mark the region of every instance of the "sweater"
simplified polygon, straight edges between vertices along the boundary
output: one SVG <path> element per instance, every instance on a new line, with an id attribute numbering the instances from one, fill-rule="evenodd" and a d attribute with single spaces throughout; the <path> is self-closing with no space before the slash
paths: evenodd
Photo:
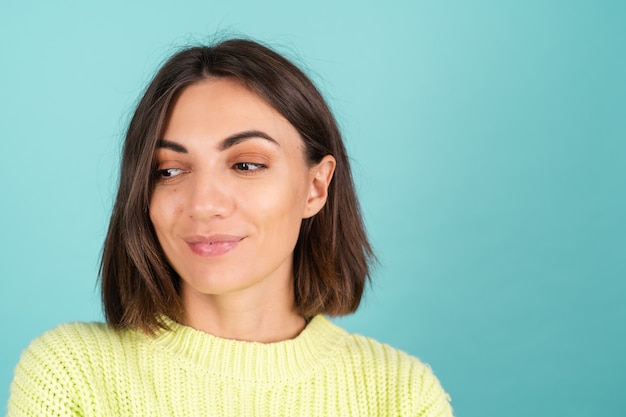
<path id="1" fill-rule="evenodd" d="M 222 339 L 168 320 L 169 329 L 150 336 L 138 330 L 116 330 L 103 323 L 80 323 L 64 324 L 34 340 L 23 353 L 16 368 L 8 405 L 8 416 L 279 416 L 452 416 L 449 398 L 428 366 L 412 356 L 363 336 L 350 334 L 321 315 L 315 317 L 295 339 L 268 344 Z"/>

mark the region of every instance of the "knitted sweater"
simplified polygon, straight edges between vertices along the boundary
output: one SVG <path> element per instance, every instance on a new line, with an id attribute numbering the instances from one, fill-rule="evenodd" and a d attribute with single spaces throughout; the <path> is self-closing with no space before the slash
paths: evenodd
<path id="1" fill-rule="evenodd" d="M 293 340 L 267 344 L 222 339 L 170 321 L 171 331 L 161 331 L 154 337 L 132 330 L 114 330 L 105 324 L 95 323 L 64 324 L 36 339 L 23 354 L 16 369 L 8 406 L 8 417 L 27 416 L 346 416 L 452 416 L 449 399 L 428 366 L 400 351 L 359 335 L 351 335 L 322 316 L 318 316 Z"/>

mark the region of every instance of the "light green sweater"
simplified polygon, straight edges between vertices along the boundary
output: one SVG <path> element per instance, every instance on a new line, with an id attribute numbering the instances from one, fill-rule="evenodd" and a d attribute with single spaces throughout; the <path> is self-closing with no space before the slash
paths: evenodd
<path id="1" fill-rule="evenodd" d="M 411 356 L 365 337 L 349 334 L 321 315 L 312 320 L 296 339 L 276 343 L 264 344 L 222 339 L 169 321 L 172 331 L 161 331 L 155 338 L 138 331 L 117 331 L 98 323 L 77 323 L 63 325 L 37 338 L 23 354 L 16 369 L 8 406 L 8 416 L 303 416 L 452 416 L 449 398 L 429 368 Z"/>

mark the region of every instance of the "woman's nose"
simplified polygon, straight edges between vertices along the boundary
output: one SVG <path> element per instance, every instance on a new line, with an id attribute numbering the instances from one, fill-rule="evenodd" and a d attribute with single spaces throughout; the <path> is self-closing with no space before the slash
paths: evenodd
<path id="1" fill-rule="evenodd" d="M 189 216 L 196 219 L 206 219 L 218 217 L 227 217 L 232 212 L 234 205 L 232 190 L 229 190 L 228 181 L 220 178 L 214 175 L 201 177 L 198 175 L 195 180 L 188 198 L 189 198 L 188 205 Z"/>

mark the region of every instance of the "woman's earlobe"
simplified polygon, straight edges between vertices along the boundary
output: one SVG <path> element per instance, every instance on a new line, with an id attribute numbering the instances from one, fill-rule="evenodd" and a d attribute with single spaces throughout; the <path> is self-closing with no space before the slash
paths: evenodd
<path id="1" fill-rule="evenodd" d="M 326 202 L 328 195 L 328 188 L 332 180 L 336 164 L 335 158 L 331 155 L 326 155 L 318 164 L 311 169 L 311 175 L 310 188 L 303 218 L 311 217 L 319 212 L 323 207 Z"/>

